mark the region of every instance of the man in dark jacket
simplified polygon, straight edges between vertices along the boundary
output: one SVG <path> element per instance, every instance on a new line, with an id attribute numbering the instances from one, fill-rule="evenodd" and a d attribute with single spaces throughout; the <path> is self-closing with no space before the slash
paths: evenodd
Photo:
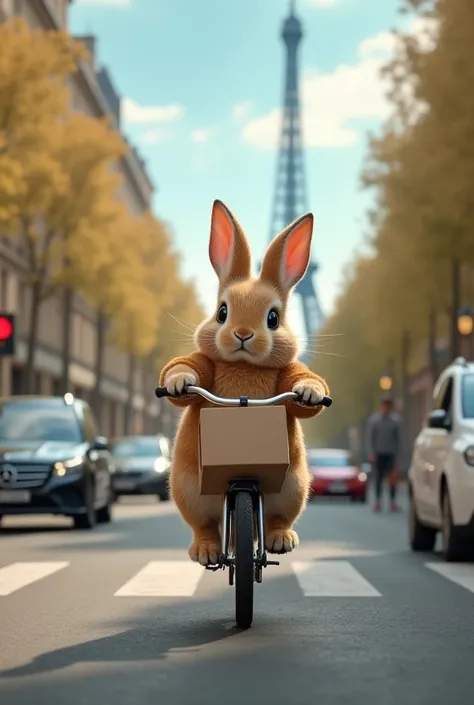
<path id="1" fill-rule="evenodd" d="M 385 399 L 381 403 L 379 412 L 374 414 L 369 420 L 367 431 L 367 453 L 369 460 L 372 464 L 375 477 L 375 503 L 374 510 L 379 512 L 381 508 L 382 485 L 385 479 L 396 467 L 401 448 L 401 433 L 399 419 L 393 412 L 393 405 L 391 399 Z M 396 500 L 396 486 L 393 481 L 390 485 L 390 507 L 392 511 L 398 511 Z"/>

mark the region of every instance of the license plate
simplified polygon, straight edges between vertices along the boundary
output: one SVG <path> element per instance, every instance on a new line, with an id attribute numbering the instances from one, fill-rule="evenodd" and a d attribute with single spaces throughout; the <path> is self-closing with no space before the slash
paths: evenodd
<path id="1" fill-rule="evenodd" d="M 347 487 L 346 483 L 342 482 L 335 482 L 330 485 L 329 490 L 334 493 L 342 493 L 347 491 Z"/>
<path id="2" fill-rule="evenodd" d="M 31 494 L 29 491 L 21 490 L 13 490 L 11 491 L 0 491 L 0 503 L 19 504 L 28 504 L 31 500 Z"/>
<path id="3" fill-rule="evenodd" d="M 136 487 L 136 483 L 133 479 L 128 479 L 116 478 L 114 482 L 114 485 L 117 490 L 131 490 L 135 488 Z"/>

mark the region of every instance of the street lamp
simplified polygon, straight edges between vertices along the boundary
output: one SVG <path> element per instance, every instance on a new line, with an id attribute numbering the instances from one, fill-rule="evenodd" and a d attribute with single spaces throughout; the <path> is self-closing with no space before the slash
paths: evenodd
<path id="1" fill-rule="evenodd" d="M 385 392 L 391 391 L 393 382 L 391 376 L 387 374 L 383 374 L 385 375 L 382 375 L 379 381 L 379 385 L 381 390 Z"/>
<path id="2" fill-rule="evenodd" d="M 473 330 L 474 324 L 473 313 L 469 306 L 465 305 L 460 309 L 458 314 L 457 323 L 458 332 L 463 336 L 470 336 Z"/>

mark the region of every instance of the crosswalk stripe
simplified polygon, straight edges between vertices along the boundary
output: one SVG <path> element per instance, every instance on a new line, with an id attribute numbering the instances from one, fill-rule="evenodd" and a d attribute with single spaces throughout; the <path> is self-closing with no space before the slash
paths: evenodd
<path id="1" fill-rule="evenodd" d="M 295 562 L 291 564 L 303 593 L 307 597 L 377 597 L 382 595 L 347 561 L 310 561 L 306 562 Z"/>
<path id="2" fill-rule="evenodd" d="M 305 597 L 380 597 L 381 593 L 347 560 L 324 560 L 291 562 L 290 566 Z M 164 561 L 154 560 L 146 564 L 113 594 L 118 597 L 192 597 L 205 573 L 201 566 L 188 560 L 182 561 Z M 70 562 L 62 561 L 48 562 L 17 562 L 0 568 L 0 598 L 7 596 L 29 585 L 54 574 L 69 566 Z M 474 565 L 436 562 L 428 562 L 423 566 L 474 594 Z"/>
<path id="3" fill-rule="evenodd" d="M 28 585 L 44 578 L 68 566 L 69 562 L 17 562 L 0 569 L 0 596 L 7 596 Z"/>
<path id="4" fill-rule="evenodd" d="M 192 597 L 204 572 L 203 566 L 189 561 L 151 561 L 116 592 L 114 596 L 123 597 L 171 597 L 175 596 Z"/>
<path id="5" fill-rule="evenodd" d="M 434 562 L 432 563 L 426 563 L 425 566 L 431 570 L 439 574 L 448 580 L 457 584 L 469 591 L 474 593 L 474 566 L 469 564 L 441 563 Z"/>

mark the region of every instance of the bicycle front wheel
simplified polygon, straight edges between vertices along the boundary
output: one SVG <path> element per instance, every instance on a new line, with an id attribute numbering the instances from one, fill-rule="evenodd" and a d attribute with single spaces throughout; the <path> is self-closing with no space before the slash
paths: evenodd
<path id="1" fill-rule="evenodd" d="M 253 618 L 254 577 L 255 573 L 254 560 L 253 519 L 253 504 L 251 495 L 246 492 L 239 492 L 236 497 L 234 514 L 235 520 L 235 593 L 236 623 L 239 628 L 247 629 L 251 626 Z"/>

